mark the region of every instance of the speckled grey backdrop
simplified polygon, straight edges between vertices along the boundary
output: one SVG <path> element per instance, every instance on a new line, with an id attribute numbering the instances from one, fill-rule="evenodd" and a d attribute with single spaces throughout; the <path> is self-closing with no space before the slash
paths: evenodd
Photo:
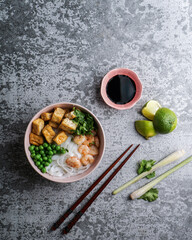
<path id="1" fill-rule="evenodd" d="M 4 240 L 17 239 L 40 239 L 105 240 L 122 239 L 139 240 L 150 239 L 173 240 L 177 239 L 188 240 L 192 238 L 192 163 L 175 173 L 158 185 L 159 193 L 159 199 L 151 204 L 142 200 L 131 201 L 127 199 L 131 192 L 144 184 L 147 180 L 143 180 L 116 196 L 111 195 L 112 190 L 135 175 L 137 162 L 143 158 L 159 160 L 177 149 L 184 148 L 187 152 L 186 156 L 191 155 L 192 129 L 192 23 L 192 0 L 112 0 L 75 0 L 71 1 L 17 0 L 1 0 L 0 5 L 0 20 L 1 74 L 0 99 L 1 105 L 0 130 L 1 162 L 0 187 L 1 191 L 0 238 Z M 39 110 L 47 105 L 59 101 L 69 101 L 79 103 L 93 111 L 98 117 L 103 125 L 106 134 L 107 144 L 105 154 L 101 164 L 96 171 L 87 178 L 78 182 L 69 184 L 57 184 L 44 179 L 37 174 L 28 163 L 23 150 L 23 141 L 25 129 L 32 116 Z M 68 235 L 62 236 L 59 230 L 53 233 L 47 233 L 50 226 L 86 189 L 130 143 L 141 143 L 141 147 L 130 161 L 121 171 Z M 144 87 L 142 98 L 132 110 L 118 111 L 106 106 L 102 100 L 99 92 L 102 77 L 110 70 L 117 67 L 126 67 L 136 71 Z M 142 118 L 140 111 L 143 104 L 150 99 L 158 99 L 161 104 L 174 110 L 179 118 L 178 128 L 169 135 L 157 136 L 147 142 L 134 131 L 134 121 Z M 160 173 L 170 167 L 165 167 Z"/>

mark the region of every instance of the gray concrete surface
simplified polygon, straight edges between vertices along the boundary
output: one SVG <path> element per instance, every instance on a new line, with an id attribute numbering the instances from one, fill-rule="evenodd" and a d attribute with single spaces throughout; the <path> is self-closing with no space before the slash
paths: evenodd
<path id="1" fill-rule="evenodd" d="M 1 49 L 0 106 L 1 111 L 0 124 L 1 167 L 0 182 L 0 239 L 6 240 L 17 239 L 25 239 L 111 240 L 115 239 L 142 240 L 148 239 L 157 240 L 187 240 L 192 239 L 192 163 L 184 167 L 158 185 L 159 197 L 157 201 L 150 203 L 140 200 L 131 201 L 127 199 L 131 192 L 144 184 L 148 180 L 142 180 L 116 196 L 111 195 L 112 190 L 136 175 L 136 167 L 139 160 L 146 159 L 154 159 L 158 161 L 175 150 L 184 148 L 187 152 L 186 157 L 191 154 L 192 130 L 192 66 L 192 1 L 174 0 L 167 1 L 147 0 L 115 0 L 111 1 L 91 0 L 55 1 L 33 0 L 18 1 L 2 0 L 0 4 L 0 45 Z M 61 101 L 67 101 L 81 104 L 94 112 L 100 120 L 105 130 L 107 143 L 105 154 L 100 166 L 87 178 L 71 184 L 58 184 L 42 178 L 33 170 L 26 159 L 23 147 L 23 141 L 25 130 L 29 121 L 36 112 L 46 105 Z M 141 142 L 141 147 L 90 208 L 69 234 L 65 236 L 61 235 L 61 228 L 52 234 L 48 232 L 50 227 L 58 218 L 87 188 L 130 143 L 136 144 Z M 144 87 L 142 98 L 132 109 L 124 111 L 117 111 L 105 105 L 100 96 L 100 85 L 102 77 L 110 70 L 117 67 L 124 67 L 134 70 L 138 75 Z M 134 129 L 134 120 L 143 119 L 140 113 L 141 106 L 150 99 L 156 99 L 164 106 L 172 109 L 177 113 L 179 120 L 177 129 L 169 135 L 159 135 L 148 141 L 139 136 Z M 158 175 L 171 166 L 158 171 Z"/>

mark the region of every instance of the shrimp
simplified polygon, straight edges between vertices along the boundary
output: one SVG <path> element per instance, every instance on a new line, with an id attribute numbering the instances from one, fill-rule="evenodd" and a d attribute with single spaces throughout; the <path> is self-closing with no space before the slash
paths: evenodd
<path id="1" fill-rule="evenodd" d="M 89 147 L 85 145 L 81 145 L 78 149 L 79 153 L 83 154 L 84 155 L 89 154 Z"/>
<path id="2" fill-rule="evenodd" d="M 73 138 L 73 142 L 77 144 L 77 145 L 81 145 L 85 140 L 86 142 L 87 137 L 86 139 L 86 136 L 82 135 L 78 135 Z"/>
<path id="3" fill-rule="evenodd" d="M 94 136 L 90 135 L 88 135 L 87 134 L 86 139 L 83 143 L 83 145 L 85 145 L 89 146 L 94 144 Z"/>
<path id="4" fill-rule="evenodd" d="M 94 157 L 92 155 L 88 154 L 86 155 L 85 155 L 80 159 L 81 163 L 85 166 L 94 162 Z"/>
<path id="5" fill-rule="evenodd" d="M 82 165 L 80 161 L 77 157 L 73 156 L 66 159 L 66 164 L 72 167 L 76 168 L 80 168 Z"/>
<path id="6" fill-rule="evenodd" d="M 89 154 L 95 156 L 96 154 L 97 156 L 99 152 L 97 147 L 93 145 L 94 146 L 90 146 L 89 149 Z"/>
<path id="7" fill-rule="evenodd" d="M 100 144 L 99 139 L 96 135 L 94 138 L 94 142 L 96 147 L 99 148 Z"/>

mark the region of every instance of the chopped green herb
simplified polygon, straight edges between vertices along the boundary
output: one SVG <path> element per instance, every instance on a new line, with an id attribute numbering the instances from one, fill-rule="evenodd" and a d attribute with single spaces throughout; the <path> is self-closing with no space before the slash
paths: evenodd
<path id="1" fill-rule="evenodd" d="M 143 199 L 143 200 L 151 202 L 156 200 L 158 197 L 158 190 L 156 188 L 152 188 L 144 194 L 139 198 L 137 199 Z"/>
<path id="2" fill-rule="evenodd" d="M 180 150 L 175 152 L 174 152 L 162 160 L 158 162 L 158 163 L 154 165 L 150 171 L 156 170 L 161 167 L 165 166 L 177 160 L 182 157 L 185 153 L 185 151 L 184 150 Z M 126 188 L 134 183 L 135 183 L 141 179 L 147 176 L 148 175 L 150 175 L 146 173 L 148 172 L 143 172 L 134 178 L 125 183 L 124 184 L 113 191 L 113 194 L 116 194 L 120 192 Z M 134 199 L 139 197 L 142 195 L 139 195 L 140 191 L 139 190 L 139 194 L 136 190 L 133 195 L 133 193 L 131 194 L 131 198 Z M 146 190 L 146 187 L 144 187 L 145 192 L 146 192 L 155 185 L 154 185 L 150 183 L 150 188 Z M 190 157 L 189 159 L 185 160 L 186 163 L 182 163 L 184 164 L 188 163 L 190 161 Z M 156 183 L 156 179 L 151 182 L 153 182 L 155 181 Z M 161 179 L 160 182 L 164 177 L 159 179 Z M 157 184 L 159 181 L 158 179 Z M 192 160 L 192 157 L 191 158 Z"/>
<path id="3" fill-rule="evenodd" d="M 73 121 L 78 124 L 77 129 L 74 131 L 73 132 L 74 135 L 91 135 L 93 134 L 92 131 L 97 129 L 96 128 L 95 122 L 93 118 L 89 113 L 81 112 L 79 109 L 73 108 L 74 114 L 77 116 L 71 121 Z"/>
<path id="4" fill-rule="evenodd" d="M 155 163 L 155 161 L 153 160 L 142 160 L 139 165 L 139 167 L 137 171 L 138 174 L 140 174 L 147 171 L 150 171 L 152 167 Z M 150 179 L 151 178 L 155 177 L 155 172 L 151 172 L 153 173 L 147 175 L 146 178 Z"/>
<path id="5" fill-rule="evenodd" d="M 144 198 L 147 197 L 145 194 L 146 193 L 150 190 L 156 185 L 171 174 L 172 173 L 176 171 L 185 165 L 192 161 L 192 156 L 189 157 L 172 168 L 158 177 L 142 187 L 137 190 L 130 195 L 130 196 L 132 200 L 136 198 L 141 198 L 145 200 Z M 154 201 L 155 199 L 156 198 L 157 200 L 157 193 L 158 193 L 157 189 L 149 193 L 148 192 L 148 196 L 150 196 L 149 200 L 146 198 L 149 201 Z M 174 155 L 178 155 L 178 152 L 177 150 L 177 154 L 171 155 L 172 161 L 175 157 Z M 181 154 L 184 151 L 180 151 Z M 160 161 L 162 167 L 162 160 L 161 162 Z M 174 156 L 174 158 L 172 157 Z M 169 160 L 171 160 L 170 158 Z M 156 165 L 157 167 L 157 164 Z M 154 197 L 154 200 L 153 199 Z"/>
<path id="6" fill-rule="evenodd" d="M 151 172 L 153 173 L 147 175 L 146 178 L 149 179 L 155 177 L 155 172 Z"/>
<path id="7" fill-rule="evenodd" d="M 89 146 L 95 145 L 95 144 L 94 140 L 93 142 L 89 143 Z"/>

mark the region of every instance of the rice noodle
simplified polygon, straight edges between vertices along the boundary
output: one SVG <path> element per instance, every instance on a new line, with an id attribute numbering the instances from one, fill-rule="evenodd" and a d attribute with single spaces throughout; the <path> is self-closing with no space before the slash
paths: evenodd
<path id="1" fill-rule="evenodd" d="M 79 158 L 79 159 L 83 156 L 79 153 L 78 148 L 79 146 L 72 141 L 72 135 L 68 135 L 68 136 L 67 140 L 63 143 L 62 142 L 61 147 L 63 147 L 66 149 L 68 149 L 68 152 L 64 154 L 57 154 L 52 157 L 52 162 L 47 168 L 46 166 L 47 173 L 48 173 L 53 176 L 64 177 L 69 177 L 75 175 L 80 174 L 85 171 L 90 167 L 90 164 L 86 166 L 82 166 L 79 168 L 70 167 L 70 166 L 66 164 L 66 159 L 72 156 L 75 156 Z"/>

